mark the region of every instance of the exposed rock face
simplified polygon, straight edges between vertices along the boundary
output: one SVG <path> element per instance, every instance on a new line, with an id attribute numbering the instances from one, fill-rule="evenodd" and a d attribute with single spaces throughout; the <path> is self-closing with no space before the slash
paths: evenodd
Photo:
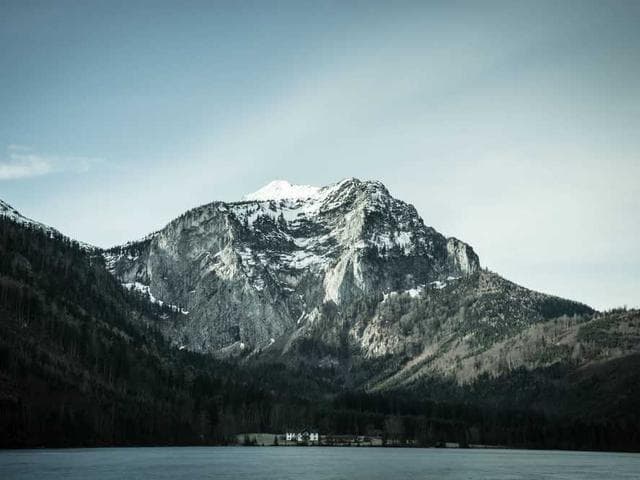
<path id="1" fill-rule="evenodd" d="M 449 238 L 447 242 L 447 248 L 448 258 L 452 265 L 453 269 L 457 269 L 466 275 L 470 275 L 478 270 L 478 264 L 477 257 L 470 246 L 455 238 Z"/>
<path id="2" fill-rule="evenodd" d="M 336 321 L 321 333 L 330 342 L 354 321 L 363 305 L 376 305 L 392 292 L 419 291 L 429 285 L 471 275 L 479 270 L 479 260 L 471 247 L 455 238 L 447 238 L 424 224 L 414 207 L 392 197 L 382 183 L 349 179 L 326 187 L 293 186 L 281 181 L 270 184 L 242 201 L 230 203 L 216 202 L 191 210 L 147 238 L 108 250 L 104 253 L 109 270 L 124 284 L 145 291 L 157 299 L 180 308 L 184 314 L 179 322 L 165 328 L 175 343 L 196 351 L 230 353 L 234 351 L 264 349 L 279 340 L 290 342 L 298 336 L 317 330 L 329 316 Z"/>

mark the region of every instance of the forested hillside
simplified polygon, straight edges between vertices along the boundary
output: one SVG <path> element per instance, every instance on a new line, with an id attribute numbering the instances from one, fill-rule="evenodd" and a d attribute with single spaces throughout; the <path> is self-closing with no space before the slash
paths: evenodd
<path id="1" fill-rule="evenodd" d="M 239 373 L 230 374 L 228 367 L 210 358 L 170 349 L 154 327 L 156 323 L 176 314 L 169 308 L 163 309 L 124 290 L 105 269 L 102 258 L 63 237 L 0 218 L 0 432 L 0 446 L 147 444 L 225 442 L 225 436 L 242 426 L 221 421 L 235 418 L 233 404 L 251 409 L 253 404 L 260 404 L 263 394 L 251 387 Z"/>

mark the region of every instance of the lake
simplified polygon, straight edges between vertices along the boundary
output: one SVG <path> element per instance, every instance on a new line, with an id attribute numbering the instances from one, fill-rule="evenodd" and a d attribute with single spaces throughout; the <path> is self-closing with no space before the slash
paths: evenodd
<path id="1" fill-rule="evenodd" d="M 338 479 L 431 479 L 435 480 L 516 479 L 554 479 L 563 480 L 640 479 L 640 454 L 585 452 L 507 450 L 410 449 L 386 448 L 272 447 L 151 447 L 147 448 L 57 449 L 0 451 L 0 478 L 4 480 L 61 478 L 78 480 L 185 479 L 193 478 L 270 480 L 297 479 L 331 480 Z"/>

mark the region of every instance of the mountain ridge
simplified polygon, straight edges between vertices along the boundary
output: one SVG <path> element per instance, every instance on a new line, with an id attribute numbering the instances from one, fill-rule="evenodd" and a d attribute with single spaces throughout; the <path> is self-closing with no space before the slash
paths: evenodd
<path id="1" fill-rule="evenodd" d="M 557 315 L 594 312 L 589 307 L 515 286 L 480 268 L 480 262 L 472 247 L 454 237 L 445 237 L 425 224 L 413 206 L 393 197 L 381 182 L 349 178 L 324 187 L 297 186 L 279 179 L 236 202 L 216 201 L 188 210 L 159 230 L 119 246 L 101 250 L 108 271 L 127 289 L 137 292 L 150 301 L 183 314 L 157 326 L 175 347 L 227 357 L 250 358 L 278 355 L 291 361 L 334 367 L 349 368 L 351 355 L 365 363 L 378 358 L 409 356 L 410 363 L 448 353 L 441 350 L 455 345 L 468 355 L 478 353 L 478 343 L 487 348 L 509 336 L 549 317 L 543 311 L 549 303 L 564 305 Z M 305 355 L 303 346 L 319 343 L 325 356 Z M 379 384 L 383 385 L 407 370 L 406 365 Z M 21 216 L 7 205 L 6 210 L 20 222 Z M 39 229 L 47 226 L 25 219 Z M 449 312 L 443 318 L 435 309 Z M 501 285 L 493 291 L 485 285 Z"/>
<path id="2" fill-rule="evenodd" d="M 398 371 L 377 368 L 364 382 L 377 388 L 386 385 L 403 385 L 416 380 L 415 362 L 421 364 L 420 375 L 446 375 L 469 379 L 468 369 L 444 367 L 433 359 L 450 357 L 453 350 L 471 361 L 500 342 L 554 316 L 591 315 L 595 311 L 584 304 L 532 291 L 514 284 L 480 267 L 480 260 L 471 246 L 454 237 L 445 237 L 424 222 L 413 206 L 393 197 L 382 183 L 351 178 L 324 187 L 296 186 L 284 181 L 274 181 L 238 202 L 213 202 L 187 211 L 147 238 L 103 251 L 108 270 L 125 285 L 138 285 L 150 295 L 190 313 L 159 327 L 175 346 L 245 361 L 260 361 L 262 357 L 341 371 L 349 382 L 357 369 L 366 370 L 383 358 L 391 358 Z M 486 370 L 477 368 L 472 378 Z M 402 377 L 409 368 L 413 375 Z M 453 365 L 460 364 L 453 354 Z"/>
<path id="3" fill-rule="evenodd" d="M 325 187 L 297 187 L 276 183 L 274 200 L 262 188 L 257 200 L 244 200 L 236 202 L 214 202 L 189 210 L 146 240 L 107 250 L 105 256 L 110 270 L 125 283 L 137 282 L 149 286 L 155 296 L 171 303 L 185 305 L 203 329 L 200 318 L 210 313 L 214 292 L 206 292 L 194 298 L 187 293 L 196 293 L 203 283 L 216 284 L 221 288 L 232 283 L 236 292 L 256 308 L 255 316 L 270 316 L 275 321 L 246 336 L 241 333 L 253 327 L 242 320 L 236 304 L 222 306 L 218 315 L 236 315 L 238 321 L 226 328 L 240 328 L 241 335 L 226 335 L 227 339 L 217 343 L 217 348 L 224 348 L 235 343 L 262 347 L 302 320 L 315 317 L 323 303 L 332 302 L 336 305 L 379 293 L 417 288 L 431 282 L 472 273 L 480 267 L 478 257 L 470 246 L 452 237 L 448 239 L 424 224 L 414 207 L 392 197 L 382 183 L 351 178 Z M 169 274 L 197 280 L 176 290 L 177 279 L 164 281 Z M 205 339 L 206 349 L 216 348 Z M 206 308 L 198 308 L 204 302 L 210 305 Z M 226 337 L 219 328 L 216 335 Z M 201 349 L 192 342 L 191 349 Z"/>

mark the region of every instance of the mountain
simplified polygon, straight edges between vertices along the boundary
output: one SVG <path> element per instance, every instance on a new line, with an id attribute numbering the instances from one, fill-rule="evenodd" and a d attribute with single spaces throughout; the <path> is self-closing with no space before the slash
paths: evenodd
<path id="1" fill-rule="evenodd" d="M 473 248 L 459 239 L 445 236 L 425 224 L 413 206 L 393 197 L 382 183 L 351 178 L 325 187 L 300 186 L 276 180 L 238 202 L 214 202 L 191 210 L 142 240 L 109 249 L 103 253 L 108 269 L 124 286 L 144 293 L 153 301 L 166 302 L 184 313 L 177 320 L 163 323 L 161 329 L 174 345 L 194 351 L 247 358 L 289 359 L 322 367 L 354 370 L 354 364 L 376 372 L 366 382 L 375 381 L 376 388 L 408 382 L 420 375 L 436 372 L 469 378 L 458 369 L 461 357 L 468 361 L 503 340 L 551 318 L 594 314 L 589 306 L 528 290 L 483 269 Z M 346 373 L 352 380 L 359 374 Z"/>
<path id="2" fill-rule="evenodd" d="M 382 435 L 388 444 L 434 445 L 453 442 L 549 448 L 640 450 L 640 419 L 636 406 L 640 382 L 640 311 L 623 309 L 601 313 L 579 303 L 530 291 L 481 268 L 471 247 L 425 226 L 412 207 L 392 198 L 381 184 L 350 179 L 328 187 L 295 187 L 279 181 L 237 203 L 217 203 L 194 209 L 144 239 L 104 251 L 86 247 L 43 224 L 25 218 L 4 202 L 0 216 L 0 447 L 227 443 L 239 432 L 279 432 L 291 427 L 315 425 L 324 433 Z"/>
<path id="3" fill-rule="evenodd" d="M 424 224 L 414 207 L 392 197 L 381 183 L 348 179 L 331 186 L 318 188 L 275 182 L 237 202 L 215 202 L 189 211 L 145 239 L 108 250 L 105 255 L 109 270 L 124 284 L 150 293 L 153 297 L 182 308 L 187 314 L 171 328 L 170 338 L 193 351 L 228 354 L 242 349 L 249 351 L 266 348 L 277 339 L 322 320 L 324 306 L 331 304 L 342 311 L 390 292 L 417 289 L 474 273 L 479 269 L 478 257 L 469 246 L 454 238 L 447 238 Z"/>

